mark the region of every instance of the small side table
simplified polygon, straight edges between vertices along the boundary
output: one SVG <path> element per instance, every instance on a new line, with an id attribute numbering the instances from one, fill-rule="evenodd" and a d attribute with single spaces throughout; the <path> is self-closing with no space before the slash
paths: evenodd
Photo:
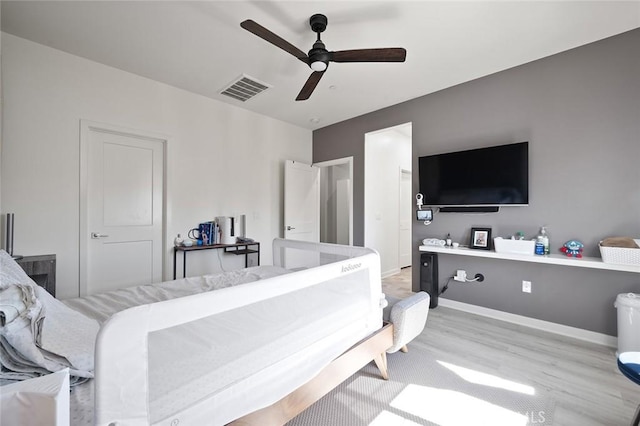
<path id="1" fill-rule="evenodd" d="M 56 289 L 56 254 L 46 254 L 48 255 L 25 256 L 19 259 L 16 259 L 16 263 L 18 263 L 27 274 L 31 278 L 39 285 L 55 297 Z"/>

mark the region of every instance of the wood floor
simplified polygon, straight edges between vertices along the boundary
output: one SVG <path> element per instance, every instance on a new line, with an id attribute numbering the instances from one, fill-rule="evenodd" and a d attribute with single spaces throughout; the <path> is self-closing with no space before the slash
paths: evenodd
<path id="1" fill-rule="evenodd" d="M 552 417 L 542 424 L 587 426 L 592 425 L 629 425 L 640 399 L 640 387 L 634 384 L 619 372 L 616 363 L 615 349 L 468 313 L 439 306 L 430 311 L 425 332 L 432 347 L 453 362 L 477 367 L 481 371 L 498 376 L 518 377 L 520 382 L 532 387 L 537 392 L 543 392 L 553 400 L 554 408 Z M 407 268 L 400 273 L 383 280 L 383 292 L 403 298 L 411 292 L 411 269 Z"/>

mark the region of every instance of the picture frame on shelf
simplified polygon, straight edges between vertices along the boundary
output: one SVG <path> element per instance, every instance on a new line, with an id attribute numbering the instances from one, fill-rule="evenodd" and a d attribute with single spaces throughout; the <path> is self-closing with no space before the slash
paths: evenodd
<path id="1" fill-rule="evenodd" d="M 471 230 L 471 234 L 470 239 L 469 248 L 473 249 L 490 250 L 491 248 L 491 228 L 487 228 L 473 227 Z"/>

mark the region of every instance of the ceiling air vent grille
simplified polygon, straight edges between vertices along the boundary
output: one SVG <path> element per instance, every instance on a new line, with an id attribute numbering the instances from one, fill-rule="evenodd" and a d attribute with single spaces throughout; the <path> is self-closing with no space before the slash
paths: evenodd
<path id="1" fill-rule="evenodd" d="M 261 82 L 254 78 L 243 74 L 219 93 L 243 102 L 244 102 L 250 99 L 269 88 L 272 87 L 271 85 Z"/>

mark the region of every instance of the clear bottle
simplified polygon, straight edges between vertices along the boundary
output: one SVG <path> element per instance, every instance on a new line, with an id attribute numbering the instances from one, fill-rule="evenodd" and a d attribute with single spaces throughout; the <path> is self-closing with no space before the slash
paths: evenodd
<path id="1" fill-rule="evenodd" d="M 181 234 L 177 234 L 177 236 L 174 240 L 174 245 L 177 247 L 182 245 L 184 240 L 183 239 L 181 236 Z"/>
<path id="2" fill-rule="evenodd" d="M 542 240 L 544 248 L 544 254 L 549 256 L 550 252 L 550 242 L 548 234 L 545 226 L 542 226 L 541 230 Z"/>
<path id="3" fill-rule="evenodd" d="M 550 255 L 550 243 L 548 234 L 546 230 L 546 226 L 542 226 L 539 234 L 536 239 L 535 254 L 540 255 Z"/>
<path id="4" fill-rule="evenodd" d="M 447 247 L 451 247 L 452 243 L 452 240 L 449 233 L 448 233 L 446 237 L 446 245 Z"/>

